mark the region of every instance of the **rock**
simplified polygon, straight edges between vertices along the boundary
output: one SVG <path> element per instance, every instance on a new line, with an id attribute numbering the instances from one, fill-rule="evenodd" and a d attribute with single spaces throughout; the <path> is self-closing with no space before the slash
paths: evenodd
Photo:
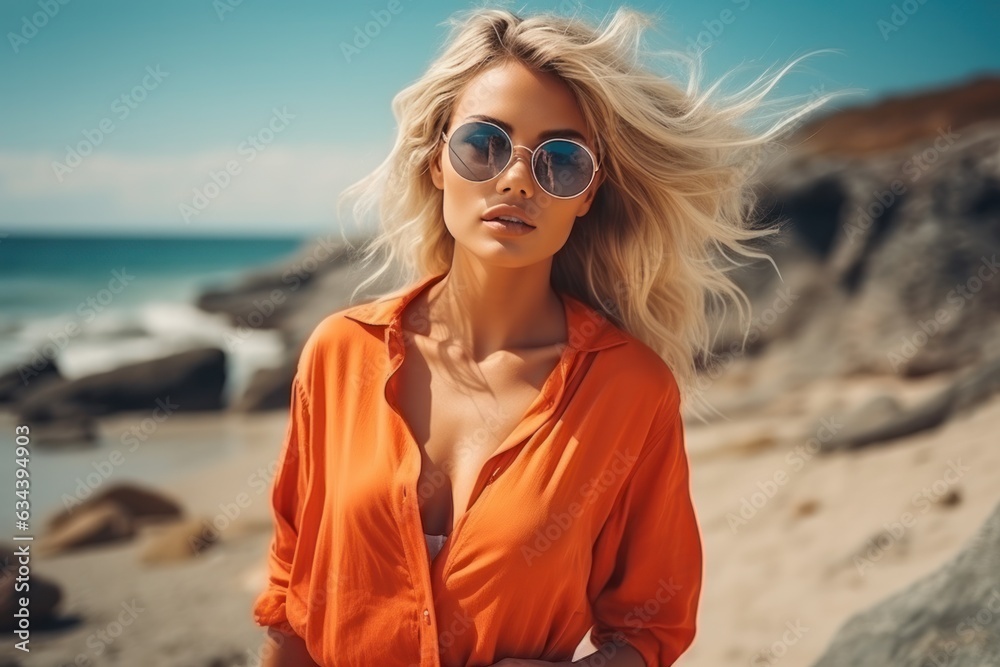
<path id="1" fill-rule="evenodd" d="M 49 383 L 63 379 L 54 360 L 44 357 L 38 361 L 37 366 L 24 362 L 0 375 L 0 404 L 15 402 L 31 390 L 41 387 Z"/>
<path id="2" fill-rule="evenodd" d="M 849 161 L 835 168 L 826 160 L 812 167 L 816 177 L 841 179 L 846 197 L 835 223 L 835 234 L 824 260 L 823 274 L 841 297 L 825 304 L 840 311 L 833 326 L 826 330 L 825 347 L 810 350 L 814 356 L 833 353 L 840 357 L 840 373 L 883 372 L 913 375 L 960 369 L 1000 351 L 990 336 L 1000 331 L 1000 279 L 993 280 L 992 255 L 983 251 L 1000 244 L 1000 210 L 986 204 L 1000 192 L 1000 162 L 994 158 L 1000 148 L 1000 123 L 970 128 L 945 152 L 917 143 L 897 153 L 872 157 L 867 164 L 854 169 Z M 935 161 L 913 178 L 906 161 L 927 149 L 935 152 Z M 890 193 L 884 205 L 873 193 Z M 802 217 L 797 224 L 808 227 L 813 221 Z M 882 214 L 868 218 L 868 209 Z"/>
<path id="3" fill-rule="evenodd" d="M 28 608 L 33 628 L 38 629 L 53 620 L 56 608 L 63 597 L 60 586 L 32 571 L 30 585 L 30 596 Z M 13 613 L 18 607 L 17 598 L 24 594 L 15 590 L 15 579 L 13 575 L 18 565 L 15 549 L 8 545 L 2 545 L 0 549 L 0 563 L 3 573 L 0 577 L 0 630 L 9 631 L 15 627 Z"/>
<path id="4" fill-rule="evenodd" d="M 361 235 L 346 238 L 334 233 L 325 237 L 313 239 L 288 261 L 250 273 L 232 288 L 205 291 L 198 299 L 198 306 L 209 312 L 227 314 L 234 326 L 275 329 L 281 332 L 286 345 L 287 359 L 279 368 L 259 370 L 251 380 L 243 395 L 233 402 L 232 408 L 238 411 L 253 411 L 288 407 L 291 380 L 298 354 L 305 341 L 322 319 L 353 304 L 361 303 L 401 286 L 392 274 L 381 277 L 355 295 L 355 287 L 375 273 L 378 263 L 361 264 L 362 248 L 368 239 Z"/>
<path id="5" fill-rule="evenodd" d="M 1000 117 L 1000 78 L 983 76 L 976 79 L 946 88 L 923 91 L 910 94 L 889 96 L 864 107 L 848 109 L 804 124 L 796 133 L 795 142 L 803 141 L 813 152 L 855 156 L 868 156 L 903 146 L 921 139 L 933 138 L 944 128 L 960 131 L 972 124 Z"/>
<path id="6" fill-rule="evenodd" d="M 320 279 L 329 272 L 346 268 L 357 260 L 355 247 L 357 241 L 331 234 L 326 237 L 311 240 L 291 259 L 249 272 L 231 287 L 214 289 L 203 292 L 197 299 L 197 306 L 207 312 L 227 314 L 233 326 L 247 326 L 255 328 L 284 329 L 291 314 L 303 308 L 303 302 L 309 298 L 308 293 L 315 290 Z M 331 305 L 336 305 L 336 299 L 331 299 Z"/>
<path id="7" fill-rule="evenodd" d="M 813 515 L 821 508 L 821 502 L 814 498 L 809 498 L 797 503 L 794 507 L 792 511 L 793 518 L 801 518 Z"/>
<path id="8" fill-rule="evenodd" d="M 75 515 L 87 509 L 108 503 L 117 504 L 134 519 L 169 519 L 181 517 L 184 511 L 177 502 L 158 492 L 130 483 L 118 483 L 105 489 L 86 499 L 73 508 L 61 511 L 49 518 L 47 524 L 48 530 L 54 530 L 70 520 Z"/>
<path id="9" fill-rule="evenodd" d="M 979 667 L 983 665 L 1000 665 L 1000 503 L 978 534 L 949 562 L 930 575 L 916 582 L 868 610 L 854 616 L 840 628 L 824 654 L 814 667 L 923 667 L 927 665 L 947 665 L 951 667 Z"/>
<path id="10" fill-rule="evenodd" d="M 65 380 L 48 384 L 26 394 L 16 407 L 21 421 L 34 424 L 58 422 L 134 410 L 151 411 L 158 408 L 164 412 L 219 409 L 222 405 L 222 393 L 226 376 L 226 359 L 224 351 L 214 348 L 203 348 L 183 352 L 163 358 L 131 364 L 105 372 L 69 381 Z"/>
<path id="11" fill-rule="evenodd" d="M 217 540 L 218 533 L 206 518 L 192 518 L 168 524 L 154 529 L 154 533 L 146 543 L 140 555 L 140 560 L 147 564 L 161 564 L 186 560 L 204 551 Z"/>
<path id="12" fill-rule="evenodd" d="M 212 657 L 205 663 L 205 667 L 243 667 L 246 663 L 246 655 L 238 649 L 233 649 L 224 655 Z"/>
<path id="13" fill-rule="evenodd" d="M 78 506 L 54 515 L 47 523 L 47 533 L 39 539 L 39 550 L 48 555 L 60 553 L 86 546 L 132 538 L 141 526 L 149 523 L 182 516 L 182 510 L 177 503 L 157 493 L 133 485 L 123 484 L 108 489 L 84 501 Z"/>
<path id="14" fill-rule="evenodd" d="M 933 502 L 945 507 L 952 507 L 961 503 L 963 499 L 963 493 L 960 487 L 950 489 L 944 494 L 935 498 Z"/>
<path id="15" fill-rule="evenodd" d="M 759 352 L 775 341 L 794 339 L 807 325 L 824 316 L 822 309 L 830 307 L 830 301 L 836 298 L 835 287 L 823 272 L 821 258 L 807 242 L 790 233 L 780 246 L 768 248 L 780 270 L 780 276 L 768 262 L 757 262 L 733 271 L 733 277 L 749 296 L 751 321 L 747 330 L 740 329 L 735 315 L 721 321 L 713 349 L 717 354 L 724 355 Z"/>
<path id="16" fill-rule="evenodd" d="M 997 358 L 979 365 L 961 378 L 949 390 L 949 402 L 951 411 L 956 413 L 967 411 L 991 398 L 995 393 L 1000 392 L 1000 355 Z"/>
<path id="17" fill-rule="evenodd" d="M 258 370 L 251 379 L 245 391 L 230 408 L 240 412 L 254 412 L 258 411 L 285 408 L 289 405 L 292 381 L 297 365 L 297 354 L 286 357 L 285 363 L 278 367 Z"/>
<path id="18" fill-rule="evenodd" d="M 73 445 L 84 443 L 95 443 L 98 439 L 98 422 L 87 414 L 75 414 L 61 417 L 58 421 L 50 422 L 36 422 L 32 424 L 31 433 L 33 444 L 60 446 Z"/>
<path id="19" fill-rule="evenodd" d="M 117 503 L 107 502 L 79 510 L 50 532 L 39 539 L 36 547 L 42 555 L 54 555 L 86 546 L 131 538 L 137 532 L 132 516 Z"/>
<path id="20" fill-rule="evenodd" d="M 731 272 L 752 303 L 750 332 L 738 329 L 735 316 L 726 320 L 713 342 L 714 358 L 702 363 L 707 368 L 722 364 L 740 349 L 748 332 L 746 351 L 753 357 L 776 358 L 755 369 L 754 399 L 745 410 L 769 403 L 798 383 L 822 377 L 868 374 L 925 375 L 931 373 L 963 371 L 1000 356 L 1000 176 L 1000 79 L 988 79 L 833 114 L 815 121 L 787 153 L 774 155 L 761 170 L 758 207 L 754 215 L 764 225 L 783 223 L 784 232 L 760 247 L 772 256 L 782 276 L 764 259 Z M 869 148 L 833 151 L 829 144 L 805 139 L 834 129 L 836 137 L 849 137 Z M 968 114 L 955 99 L 985 100 Z M 944 104 L 949 111 L 933 110 L 928 101 Z"/>
<path id="21" fill-rule="evenodd" d="M 964 374 L 946 388 L 909 409 L 898 409 L 887 404 L 867 406 L 857 413 L 857 423 L 850 417 L 843 419 L 846 427 L 822 444 L 821 451 L 830 451 L 854 448 L 875 443 L 880 443 L 935 427 L 943 423 L 952 415 L 972 408 L 987 400 L 1000 389 L 1000 358 L 983 364 Z"/>
<path id="22" fill-rule="evenodd" d="M 903 410 L 894 397 L 887 395 L 879 395 L 849 413 L 840 420 L 842 427 L 830 438 L 825 441 L 821 441 L 821 451 L 829 451 L 849 448 L 865 442 L 871 433 L 875 433 L 885 424 L 897 419 Z M 816 433 L 820 427 L 818 423 L 811 433 Z"/>

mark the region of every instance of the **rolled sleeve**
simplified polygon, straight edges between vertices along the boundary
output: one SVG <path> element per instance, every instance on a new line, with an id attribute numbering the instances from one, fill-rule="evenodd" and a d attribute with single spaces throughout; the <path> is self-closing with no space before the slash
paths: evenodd
<path id="1" fill-rule="evenodd" d="M 274 530 L 267 558 L 267 584 L 255 601 L 252 610 L 255 623 L 260 626 L 273 626 L 287 632 L 291 631 L 286 611 L 286 601 L 293 576 L 293 565 L 301 522 L 301 510 L 306 492 L 307 477 L 304 463 L 309 419 L 309 402 L 297 373 L 292 383 L 289 418 L 270 495 L 271 508 Z"/>
<path id="2" fill-rule="evenodd" d="M 678 397 L 668 402 L 622 488 L 616 503 L 595 544 L 592 577 L 588 587 L 593 611 L 596 623 L 589 636 L 598 649 L 607 641 L 630 643 L 641 655 L 647 667 L 665 667 L 674 663 L 693 641 L 703 572 L 701 535 L 690 494 L 689 469 Z"/>

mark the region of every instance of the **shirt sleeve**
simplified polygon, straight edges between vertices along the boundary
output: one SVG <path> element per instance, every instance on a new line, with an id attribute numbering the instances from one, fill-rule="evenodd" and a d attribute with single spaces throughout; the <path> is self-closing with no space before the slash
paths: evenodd
<path id="1" fill-rule="evenodd" d="M 641 655 L 647 667 L 665 667 L 673 664 L 694 640 L 703 569 L 701 535 L 690 494 L 689 469 L 678 395 L 668 402 L 621 490 L 616 504 L 595 543 L 592 575 L 588 590 L 596 623 L 589 637 L 599 649 L 607 641 L 630 643 Z"/>
<path id="2" fill-rule="evenodd" d="M 286 600 L 292 578 L 292 570 L 301 520 L 301 510 L 307 487 L 307 478 L 303 455 L 307 450 L 310 405 L 298 373 L 292 383 L 289 418 L 270 493 L 271 511 L 274 526 L 274 530 L 267 558 L 267 584 L 255 601 L 253 607 L 254 622 L 260 626 L 274 626 L 286 632 L 294 632 L 289 624 L 286 612 Z"/>

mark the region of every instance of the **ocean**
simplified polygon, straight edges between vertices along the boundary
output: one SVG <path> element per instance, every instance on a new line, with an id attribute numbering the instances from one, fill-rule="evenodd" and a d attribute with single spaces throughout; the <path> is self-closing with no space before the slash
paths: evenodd
<path id="1" fill-rule="evenodd" d="M 263 238 L 206 238 L 95 236 L 34 236 L 13 234 L 0 238 L 0 373 L 43 356 L 53 358 L 65 377 L 73 378 L 164 355 L 202 344 L 222 346 L 226 334 L 233 330 L 223 316 L 203 312 L 193 303 L 203 289 L 229 285 L 246 271 L 292 256 L 306 239 L 298 236 Z M 253 369 L 278 364 L 282 347 L 274 331 L 257 331 L 230 358 L 227 397 L 241 390 Z"/>
<path id="2" fill-rule="evenodd" d="M 224 346 L 225 335 L 234 331 L 224 316 L 205 313 L 193 305 L 201 290 L 229 285 L 246 271 L 288 258 L 306 239 L 299 237 L 247 238 L 190 238 L 29 236 L 12 234 L 0 237 L 0 373 L 44 355 L 54 358 L 63 375 L 74 378 L 199 345 L 216 345 L 227 351 L 226 400 L 240 393 L 255 369 L 280 363 L 284 346 L 274 331 L 255 330 L 233 351 Z M 199 437 L 158 438 L 155 446 L 140 447 L 116 473 L 114 479 L 156 486 L 171 475 L 240 451 L 241 444 L 220 423 Z M 34 449 L 31 460 L 33 511 L 45 516 L 65 506 L 65 499 L 95 467 L 120 445 L 102 433 L 96 443 Z M 5 487 L 13 487 L 15 470 L 13 450 L 0 464 L 0 477 Z M 13 433 L 15 415 L 0 414 L 4 434 Z M 13 533 L 13 512 L 0 525 Z"/>

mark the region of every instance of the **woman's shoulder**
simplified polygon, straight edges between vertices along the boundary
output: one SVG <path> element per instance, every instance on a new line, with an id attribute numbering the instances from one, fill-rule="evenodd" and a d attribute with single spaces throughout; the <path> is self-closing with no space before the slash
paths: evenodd
<path id="1" fill-rule="evenodd" d="M 673 371 L 661 355 L 643 340 L 614 321 L 603 312 L 584 300 L 569 294 L 567 300 L 570 330 L 568 344 L 584 352 L 597 352 L 597 357 L 592 370 L 601 384 L 607 385 L 608 390 L 620 390 L 623 396 L 633 397 L 639 394 L 659 397 L 678 394 L 678 385 Z"/>
<path id="2" fill-rule="evenodd" d="M 608 375 L 608 379 L 619 382 L 633 394 L 637 391 L 671 399 L 679 398 L 680 394 L 679 386 L 673 371 L 667 362 L 652 348 L 642 340 L 623 329 L 615 328 L 621 343 L 600 351 L 597 358 L 603 360 L 600 368 Z"/>
<path id="3" fill-rule="evenodd" d="M 350 354 L 366 355 L 369 351 L 367 346 L 381 342 L 369 329 L 361 325 L 350 316 L 363 310 L 369 304 L 361 304 L 342 308 L 325 316 L 315 325 L 302 344 L 297 365 L 298 374 L 303 378 L 323 375 L 345 355 Z"/>

